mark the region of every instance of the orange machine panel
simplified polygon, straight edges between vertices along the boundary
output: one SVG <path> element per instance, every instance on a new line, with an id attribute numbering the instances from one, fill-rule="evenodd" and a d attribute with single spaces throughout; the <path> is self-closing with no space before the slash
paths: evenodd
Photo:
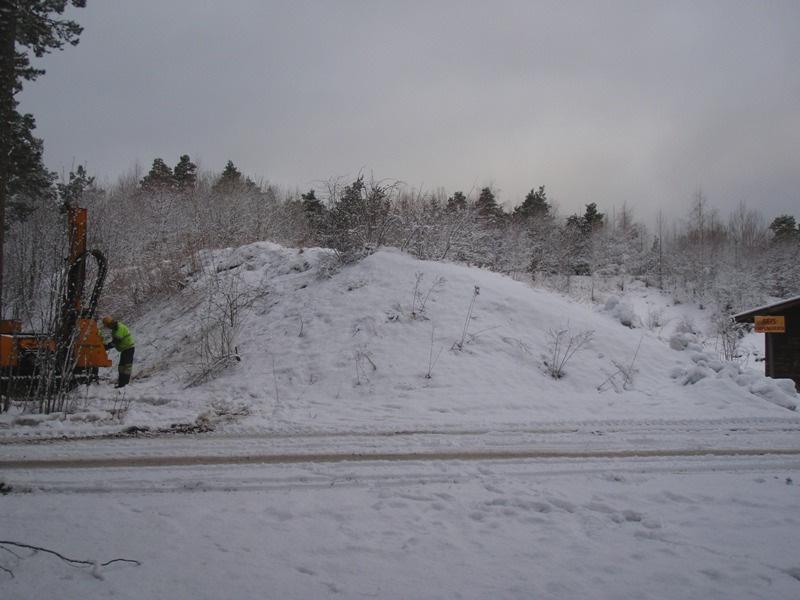
<path id="1" fill-rule="evenodd" d="M 14 334 L 22 332 L 22 326 L 21 321 L 17 320 L 0 320 L 0 334 Z"/>
<path id="2" fill-rule="evenodd" d="M 44 338 L 40 336 L 22 334 L 24 335 L 0 335 L 0 366 L 9 367 L 14 367 L 18 366 L 19 354 L 29 352 L 35 353 L 40 351 L 55 352 L 55 344 L 53 340 Z"/>
<path id="3" fill-rule="evenodd" d="M 0 367 L 14 367 L 17 363 L 17 354 L 15 337 L 10 335 L 0 335 Z"/>
<path id="4" fill-rule="evenodd" d="M 95 319 L 78 319 L 78 335 L 76 347 L 76 366 L 84 368 L 89 367 L 108 367 L 112 365 L 104 346 L 103 340 L 100 334 Z"/>
<path id="5" fill-rule="evenodd" d="M 17 348 L 24 351 L 33 352 L 55 352 L 56 345 L 54 340 L 40 336 L 32 335 L 25 335 L 23 336 L 16 336 L 16 340 Z"/>
<path id="6" fill-rule="evenodd" d="M 55 352 L 55 344 L 53 340 L 40 337 L 33 335 L 0 335 L 0 366 L 5 367 L 17 367 L 19 359 L 20 352 L 32 352 L 34 353 L 42 351 Z"/>

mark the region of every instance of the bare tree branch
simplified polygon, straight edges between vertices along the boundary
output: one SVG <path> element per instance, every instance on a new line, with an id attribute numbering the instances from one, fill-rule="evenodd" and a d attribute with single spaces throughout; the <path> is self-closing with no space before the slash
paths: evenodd
<path id="1" fill-rule="evenodd" d="M 38 552 L 42 552 L 51 554 L 72 565 L 77 566 L 85 565 L 86 566 L 93 566 L 97 563 L 94 561 L 70 558 L 63 555 L 56 551 L 46 548 L 38 546 L 17 542 L 5 540 L 0 540 L 0 547 L 7 546 L 5 545 L 21 548 L 29 549 Z M 123 558 L 116 558 L 99 564 L 99 566 L 104 567 L 117 562 L 121 562 L 134 564 L 139 567 L 142 563 L 138 560 Z"/>

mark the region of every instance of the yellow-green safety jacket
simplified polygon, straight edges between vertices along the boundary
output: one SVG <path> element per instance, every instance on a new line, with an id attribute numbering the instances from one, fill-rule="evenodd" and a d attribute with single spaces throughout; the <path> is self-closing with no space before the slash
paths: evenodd
<path id="1" fill-rule="evenodd" d="M 127 326 L 120 322 L 117 322 L 116 328 L 112 330 L 112 342 L 116 350 L 120 352 L 132 348 L 135 344 L 134 339 Z"/>

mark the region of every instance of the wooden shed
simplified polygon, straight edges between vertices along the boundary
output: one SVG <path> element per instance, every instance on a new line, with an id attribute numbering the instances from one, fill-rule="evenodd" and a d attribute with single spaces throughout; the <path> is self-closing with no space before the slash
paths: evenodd
<path id="1" fill-rule="evenodd" d="M 756 331 L 765 333 L 765 372 L 768 377 L 793 379 L 797 390 L 800 391 L 800 295 L 793 298 L 733 315 L 734 320 L 739 323 L 754 323 Z"/>

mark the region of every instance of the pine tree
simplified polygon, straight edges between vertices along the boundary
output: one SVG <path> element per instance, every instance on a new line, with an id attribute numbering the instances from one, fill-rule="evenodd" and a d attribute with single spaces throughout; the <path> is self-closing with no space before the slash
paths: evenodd
<path id="1" fill-rule="evenodd" d="M 156 158 L 153 162 L 152 166 L 149 172 L 141 181 L 140 186 L 143 191 L 154 193 L 161 192 L 168 192 L 176 190 L 176 181 L 171 168 L 160 158 Z"/>
<path id="2" fill-rule="evenodd" d="M 447 211 L 465 210 L 467 207 L 467 200 L 465 195 L 460 191 L 456 191 L 447 201 Z"/>
<path id="3" fill-rule="evenodd" d="M 479 216 L 491 220 L 493 220 L 502 215 L 502 209 L 498 206 L 494 192 L 488 187 L 484 187 L 480 192 L 476 205 Z"/>
<path id="4" fill-rule="evenodd" d="M 174 168 L 173 173 L 175 183 L 179 192 L 185 192 L 195 188 L 197 179 L 197 168 L 196 164 L 192 162 L 189 155 L 185 154 L 179 157 L 179 161 Z"/>
<path id="5" fill-rule="evenodd" d="M 586 233 L 590 233 L 598 229 L 603 227 L 605 214 L 598 212 L 596 203 L 588 203 L 585 208 L 585 212 L 582 218 L 583 227 Z"/>
<path id="6" fill-rule="evenodd" d="M 310 231 L 310 237 L 316 241 L 321 237 L 325 219 L 325 208 L 321 201 L 316 196 L 315 190 L 311 189 L 307 193 L 301 194 L 303 217 Z"/>
<path id="7" fill-rule="evenodd" d="M 331 247 L 343 253 L 349 259 L 349 254 L 359 250 L 365 241 L 357 234 L 363 223 L 366 210 L 366 187 L 363 176 L 359 176 L 351 185 L 346 186 L 340 197 L 334 200 L 330 213 L 331 219 L 327 242 Z"/>
<path id="8" fill-rule="evenodd" d="M 788 215 L 780 215 L 773 220 L 769 227 L 773 234 L 773 241 L 779 243 L 794 240 L 800 236 L 800 227 L 796 223 L 795 217 Z"/>
<path id="9" fill-rule="evenodd" d="M 561 243 L 562 251 L 561 274 L 570 275 L 589 275 L 591 271 L 591 227 L 586 218 L 572 215 L 567 220 L 561 232 Z"/>
<path id="10" fill-rule="evenodd" d="M 397 184 L 386 184 L 371 182 L 368 187 L 362 174 L 355 181 L 344 189 L 340 197 L 334 199 L 329 215 L 328 242 L 330 246 L 339 251 L 343 260 L 354 260 L 384 243 L 391 220 L 392 195 L 396 190 Z"/>
<path id="11" fill-rule="evenodd" d="M 767 254 L 766 270 L 769 278 L 769 294 L 780 297 L 789 297 L 800 295 L 800 262 L 798 258 L 800 254 L 800 229 L 793 216 L 784 214 L 777 217 L 773 220 L 769 227 L 773 235 Z"/>
<path id="12" fill-rule="evenodd" d="M 60 183 L 56 185 L 59 197 L 64 205 L 68 205 L 79 202 L 88 189 L 97 191 L 95 187 L 95 177 L 89 176 L 83 165 L 78 165 L 75 172 L 69 172 L 69 178 L 67 183 Z"/>
<path id="13" fill-rule="evenodd" d="M 24 219 L 33 209 L 33 205 L 37 199 L 45 200 L 54 198 L 53 182 L 57 176 L 45 168 L 43 161 L 43 141 L 34 136 L 35 120 L 31 114 L 21 115 L 15 111 L 12 117 L 11 125 L 14 142 L 10 150 L 9 158 L 13 168 L 6 184 L 8 217 L 11 222 Z"/>
<path id="14" fill-rule="evenodd" d="M 0 318 L 2 314 L 3 288 L 2 284 L 3 258 L 6 218 L 6 206 L 26 195 L 33 196 L 51 192 L 53 178 L 42 164 L 42 142 L 33 135 L 35 121 L 31 115 L 21 115 L 16 111 L 18 103 L 14 96 L 23 89 L 23 81 L 32 81 L 45 72 L 30 65 L 29 51 L 37 57 L 62 48 L 66 44 L 77 45 L 82 28 L 74 21 L 54 18 L 63 13 L 69 3 L 76 7 L 85 7 L 85 0 L 25 0 L 24 2 L 5 0 L 0 3 Z"/>
<path id="15" fill-rule="evenodd" d="M 526 220 L 533 218 L 541 218 L 550 215 L 550 206 L 548 202 L 544 186 L 540 186 L 538 190 L 532 189 L 526 196 L 522 204 L 516 207 L 513 214 L 516 218 Z"/>
<path id="16" fill-rule="evenodd" d="M 242 189 L 245 184 L 241 172 L 235 166 L 233 162 L 229 160 L 219 178 L 215 183 L 213 187 L 214 192 L 222 194 L 229 194 Z"/>
<path id="17" fill-rule="evenodd" d="M 559 239 L 559 254 L 561 258 L 558 262 L 558 269 L 561 274 L 568 275 L 591 275 L 597 263 L 595 234 L 603 227 L 604 214 L 597 211 L 596 203 L 586 204 L 585 212 L 583 216 L 575 214 L 570 215 L 560 230 Z"/>
<path id="18" fill-rule="evenodd" d="M 321 201 L 316 196 L 315 190 L 311 189 L 306 193 L 300 195 L 303 202 L 303 209 L 306 215 L 310 217 L 315 217 L 320 215 L 324 208 Z"/>
<path id="19" fill-rule="evenodd" d="M 800 235 L 793 236 L 773 243 L 767 250 L 765 258 L 765 267 L 760 270 L 759 276 L 766 275 L 768 286 L 767 290 L 770 295 L 782 298 L 794 297 L 800 295 L 800 262 L 798 258 L 800 254 Z"/>

